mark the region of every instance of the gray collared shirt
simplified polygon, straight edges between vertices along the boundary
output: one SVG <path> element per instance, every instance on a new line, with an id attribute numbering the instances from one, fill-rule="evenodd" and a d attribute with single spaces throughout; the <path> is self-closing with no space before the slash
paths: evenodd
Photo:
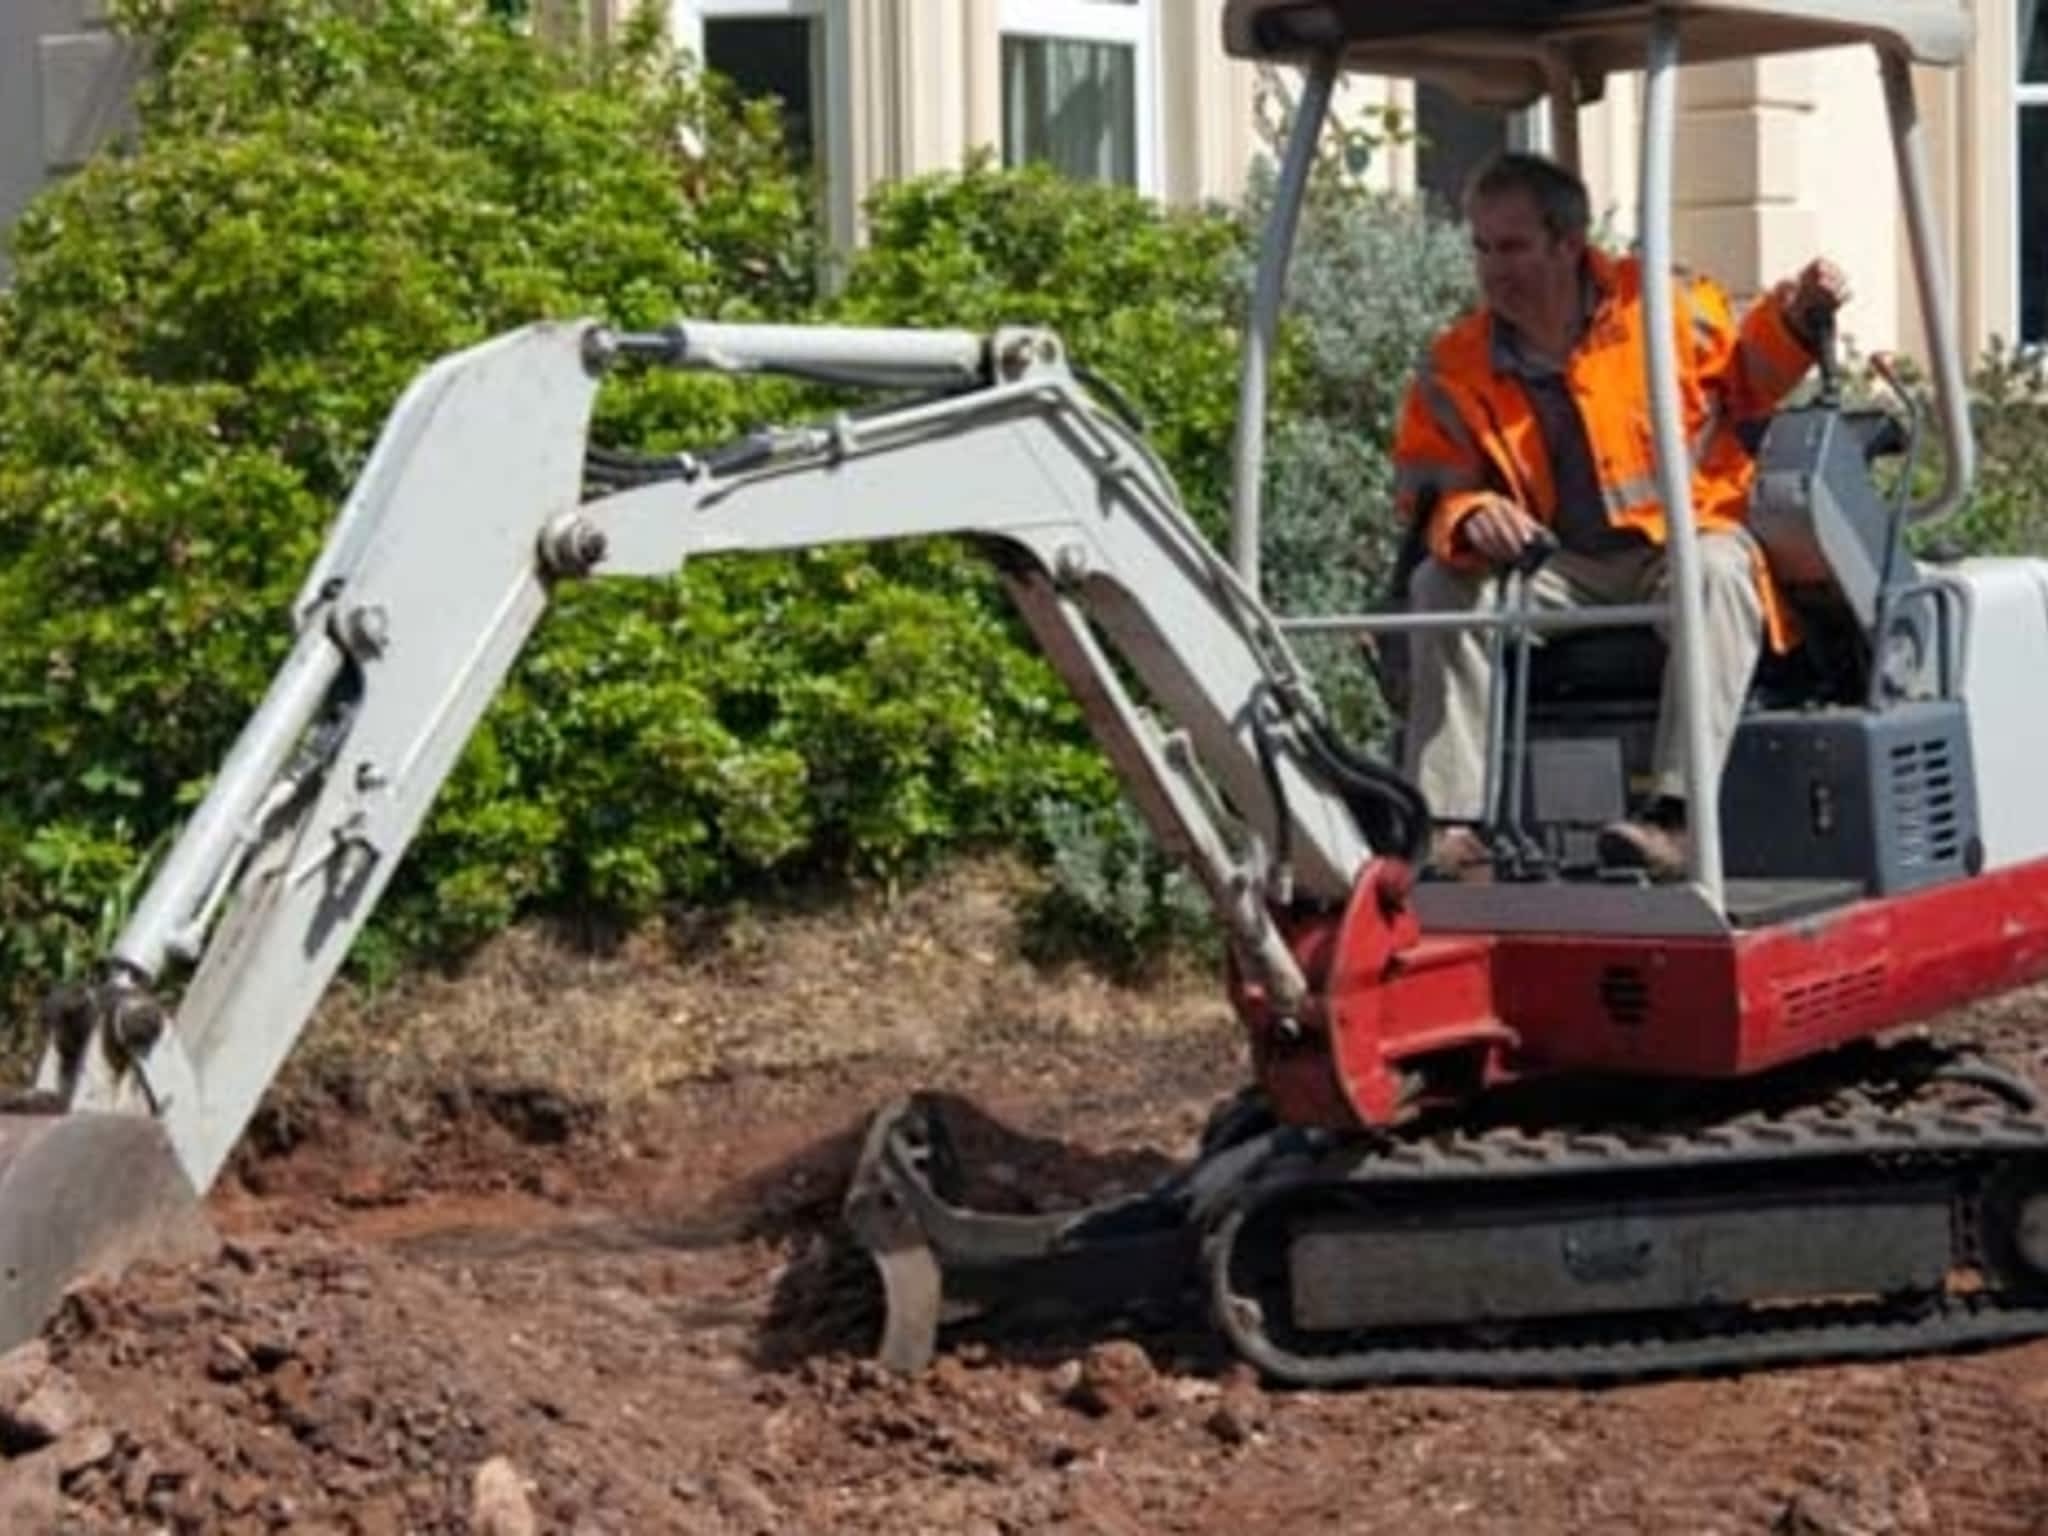
<path id="1" fill-rule="evenodd" d="M 1496 315 L 1491 322 L 1491 360 L 1494 371 L 1518 377 L 1536 415 L 1558 500 L 1555 531 L 1564 548 L 1592 556 L 1637 547 L 1643 536 L 1633 531 L 1610 524 L 1583 417 L 1569 389 L 1563 361 L 1537 352 L 1508 322 Z M 1589 276 L 1585 281 L 1584 314 L 1590 319 L 1600 299 Z"/>

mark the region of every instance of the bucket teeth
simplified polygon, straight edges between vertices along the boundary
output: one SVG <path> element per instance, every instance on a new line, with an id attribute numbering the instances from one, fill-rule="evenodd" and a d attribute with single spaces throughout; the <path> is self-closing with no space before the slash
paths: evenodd
<path id="1" fill-rule="evenodd" d="M 934 1132 L 928 1111 L 915 1100 L 898 1100 L 877 1114 L 871 1123 L 845 1201 L 846 1221 L 875 1264 L 883 1285 L 886 1316 L 877 1358 L 885 1368 L 907 1374 L 920 1372 L 934 1356 L 943 1300 L 943 1281 L 940 1266 L 917 1219 L 898 1159 L 904 1135 L 925 1143 Z"/>
<path id="2" fill-rule="evenodd" d="M 111 1275 L 142 1259 L 176 1261 L 209 1256 L 218 1242 L 159 1122 L 136 1114 L 74 1113 L 0 1113 L 0 1351 L 35 1336 L 69 1286 L 94 1275 Z"/>

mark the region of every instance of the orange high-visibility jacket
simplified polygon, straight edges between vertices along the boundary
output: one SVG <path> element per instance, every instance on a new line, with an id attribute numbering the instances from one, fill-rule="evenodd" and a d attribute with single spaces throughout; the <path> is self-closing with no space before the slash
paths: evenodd
<path id="1" fill-rule="evenodd" d="M 1426 545 L 1437 560 L 1472 570 L 1483 563 L 1456 538 L 1458 525 L 1488 495 L 1501 495 L 1544 524 L 1557 524 L 1557 494 L 1539 422 L 1517 375 L 1494 371 L 1492 317 L 1483 307 L 1458 320 L 1434 341 L 1406 398 L 1395 445 L 1397 506 L 1405 517 L 1427 516 Z M 1808 372 L 1813 356 L 1788 323 L 1780 300 L 1767 294 L 1737 325 L 1726 293 L 1710 279 L 1689 275 L 1676 280 L 1680 409 L 1693 460 L 1692 499 L 1696 522 L 1703 531 L 1732 528 L 1744 520 L 1755 465 L 1736 430 L 1764 417 Z M 1655 483 L 1655 455 L 1645 375 L 1645 311 L 1640 261 L 1587 252 L 1596 304 L 1580 342 L 1565 364 L 1566 384 L 1582 416 L 1609 523 L 1663 544 L 1668 530 Z M 1756 567 L 1771 641 L 1780 650 L 1789 643 L 1790 623 L 1759 554 Z"/>

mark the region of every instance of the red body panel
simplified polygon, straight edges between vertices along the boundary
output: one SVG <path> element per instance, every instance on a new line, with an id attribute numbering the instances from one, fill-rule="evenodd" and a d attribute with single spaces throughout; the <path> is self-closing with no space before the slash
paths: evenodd
<path id="1" fill-rule="evenodd" d="M 1722 1078 L 1750 1074 L 2048 976 L 2048 859 L 1922 891 L 1863 902 L 1795 923 L 1703 939 L 1505 935 L 1423 936 L 1409 904 L 1406 869 L 1384 861 L 1368 865 L 1342 918 L 1310 920 L 1291 936 L 1313 994 L 1298 1020 L 1278 1020 L 1256 989 L 1235 990 L 1262 1083 L 1282 1120 L 1334 1127 L 1389 1124 L 1422 1087 L 1440 1096 L 1446 1081 L 1465 1092 L 1514 1076 L 1557 1071 L 1598 1071 L 1661 1077 Z"/>

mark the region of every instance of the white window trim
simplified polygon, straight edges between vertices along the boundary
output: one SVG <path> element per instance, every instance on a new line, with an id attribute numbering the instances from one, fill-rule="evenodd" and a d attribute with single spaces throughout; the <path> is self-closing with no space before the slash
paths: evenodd
<path id="1" fill-rule="evenodd" d="M 814 133 L 823 141 L 813 146 L 824 172 L 827 221 L 835 245 L 851 246 L 855 233 L 857 202 L 853 187 L 853 139 L 850 24 L 847 5 L 829 0 L 670 0 L 669 25 L 671 41 L 701 63 L 704 56 L 704 29 L 706 21 L 730 19 L 811 19 L 823 25 L 822 46 L 814 82 Z"/>
<path id="2" fill-rule="evenodd" d="M 1134 51 L 1135 139 L 1137 191 L 1152 196 L 1158 195 L 1164 179 L 1160 161 L 1160 0 L 1137 0 L 1130 4 L 1108 4 L 1093 0 L 999 0 L 998 35 L 1106 43 L 1131 47 Z"/>
<path id="3" fill-rule="evenodd" d="M 672 40 L 701 61 L 704 42 L 704 24 L 707 20 L 736 19 L 817 18 L 826 12 L 825 0 L 672 0 L 670 8 L 670 33 Z"/>

